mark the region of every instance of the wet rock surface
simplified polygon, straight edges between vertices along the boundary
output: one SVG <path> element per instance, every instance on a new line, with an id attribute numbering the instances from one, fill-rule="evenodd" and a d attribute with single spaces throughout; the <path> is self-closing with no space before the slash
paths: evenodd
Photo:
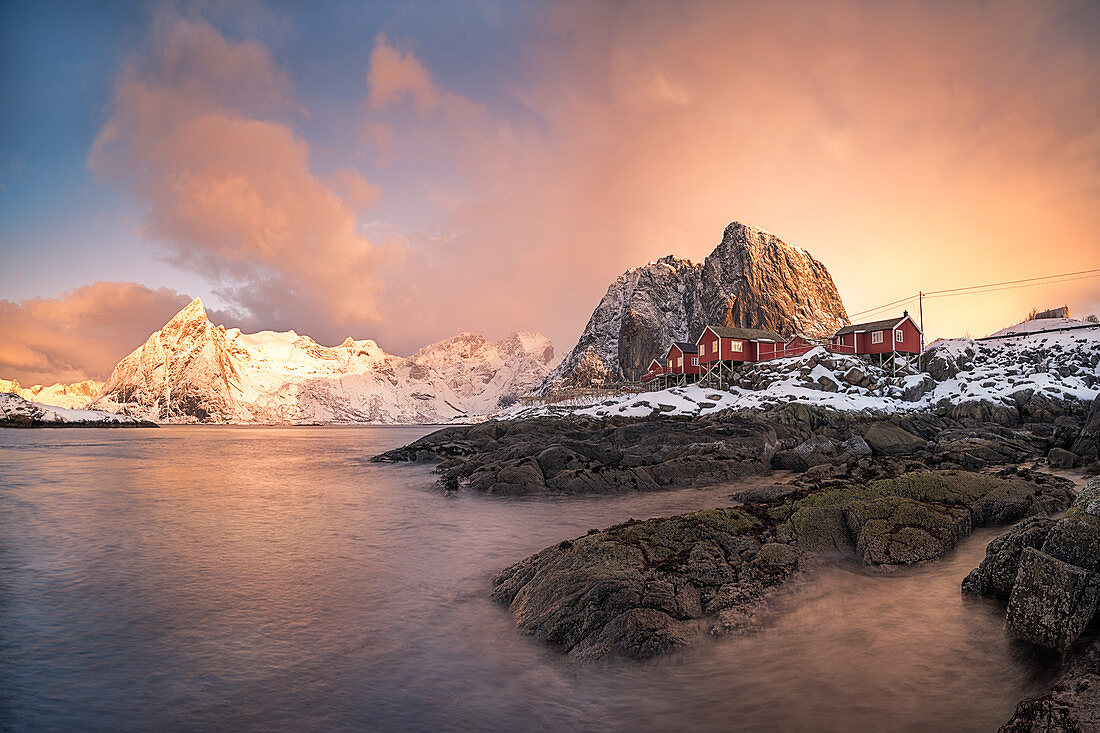
<path id="1" fill-rule="evenodd" d="M 439 461 L 441 491 L 468 490 L 485 494 L 510 496 L 604 494 L 715 484 L 776 469 L 866 480 L 895 475 L 907 469 L 982 469 L 1045 459 L 1054 449 L 1069 450 L 1079 438 L 1086 408 L 1079 403 L 1044 404 L 1044 419 L 1001 406 L 909 413 L 902 416 L 875 416 L 831 411 L 794 404 L 754 413 L 724 412 L 696 419 L 661 417 L 659 407 L 651 418 L 583 418 L 578 416 L 490 422 L 442 429 L 411 444 L 375 457 L 376 461 Z"/>
<path id="2" fill-rule="evenodd" d="M 574 658 L 588 660 L 609 656 L 650 657 L 689 644 L 696 634 L 741 631 L 757 626 L 769 598 L 789 580 L 828 558 L 854 558 L 867 565 L 906 565 L 939 558 L 975 527 L 1059 510 L 1068 505 L 1072 495 L 1065 480 L 1006 472 L 1001 477 L 962 471 L 924 471 L 862 483 L 838 483 L 828 478 L 803 477 L 796 483 L 749 491 L 740 505 L 639 522 L 634 520 L 554 545 L 502 571 L 493 581 L 493 598 L 508 605 L 520 630 L 557 646 Z"/>
<path id="3" fill-rule="evenodd" d="M 1006 631 L 1024 642 L 1065 654 L 1057 679 L 1042 696 L 1021 700 L 1013 717 L 1002 727 L 1002 731 L 1087 731 L 1100 729 L 1100 642 L 1094 634 L 1100 593 L 1100 479 L 1091 479 L 1061 520 L 1029 519 L 1014 527 L 1012 531 L 990 543 L 985 560 L 963 582 L 963 592 L 1007 598 Z"/>
<path id="4" fill-rule="evenodd" d="M 1064 517 L 1056 522 L 1033 521 L 1022 524 L 989 545 L 985 560 L 963 582 L 963 592 L 1007 598 L 1006 630 L 1020 640 L 1058 652 L 1070 649 L 1095 616 L 1100 596 L 1100 516 L 1090 510 L 1100 499 L 1100 479 L 1092 479 L 1076 498 Z"/>

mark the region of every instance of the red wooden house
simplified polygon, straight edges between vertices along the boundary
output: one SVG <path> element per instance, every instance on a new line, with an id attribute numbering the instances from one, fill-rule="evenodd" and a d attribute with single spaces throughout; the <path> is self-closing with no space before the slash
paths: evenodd
<path id="1" fill-rule="evenodd" d="M 702 372 L 697 345 L 692 343 L 682 342 L 674 342 L 670 347 L 666 358 L 668 373 L 673 376 L 673 381 L 678 384 L 684 384 L 697 381 L 699 376 Z"/>
<path id="2" fill-rule="evenodd" d="M 644 384 L 664 376 L 668 374 L 667 361 L 665 358 L 654 358 L 650 363 L 647 371 L 643 376 L 641 380 Z"/>
<path id="3" fill-rule="evenodd" d="M 881 364 L 899 354 L 919 354 L 921 349 L 921 330 L 906 310 L 902 316 L 883 320 L 846 326 L 837 331 L 830 339 L 829 349 L 835 352 L 876 357 Z"/>
<path id="4" fill-rule="evenodd" d="M 773 358 L 777 351 L 781 350 L 786 341 L 778 334 L 767 330 L 716 326 L 707 326 L 697 340 L 699 362 L 703 368 L 704 381 L 723 383 L 731 373 L 735 364 Z"/>
<path id="5" fill-rule="evenodd" d="M 760 350 L 761 360 L 768 358 L 781 358 L 801 356 L 825 342 L 815 340 L 800 334 L 796 334 L 786 339 L 785 343 L 769 345 L 761 344 Z"/>

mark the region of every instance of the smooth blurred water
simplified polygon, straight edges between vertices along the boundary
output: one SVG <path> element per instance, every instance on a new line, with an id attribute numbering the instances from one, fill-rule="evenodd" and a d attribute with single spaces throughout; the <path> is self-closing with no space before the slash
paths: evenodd
<path id="1" fill-rule="evenodd" d="M 156 430 L 0 430 L 0 726 L 16 730 L 164 730 L 168 729 L 363 730 L 990 730 L 1009 717 L 1018 698 L 1043 688 L 1048 672 L 1017 656 L 1003 636 L 996 605 L 961 599 L 958 582 L 980 559 L 992 532 L 978 534 L 940 563 L 883 577 L 851 567 L 829 568 L 782 600 L 764 632 L 748 637 L 705 640 L 694 649 L 646 663 L 579 664 L 514 630 L 508 610 L 487 600 L 492 574 L 546 545 L 621 521 L 720 505 L 732 487 L 616 497 L 537 500 L 446 498 L 429 490 L 434 478 L 427 467 L 371 464 L 368 457 L 429 432 L 426 428 L 358 427 L 281 428 L 175 427 Z"/>

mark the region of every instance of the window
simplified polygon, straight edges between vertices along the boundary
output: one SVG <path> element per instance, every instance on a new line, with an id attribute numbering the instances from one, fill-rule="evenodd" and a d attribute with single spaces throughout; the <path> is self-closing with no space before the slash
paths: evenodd
<path id="1" fill-rule="evenodd" d="M 707 348 L 706 343 L 702 343 L 700 347 L 700 355 L 705 357 Z"/>
<path id="2" fill-rule="evenodd" d="M 895 342 L 904 342 L 904 331 L 901 329 L 895 329 Z"/>
<path id="3" fill-rule="evenodd" d="M 884 339 L 884 331 L 876 331 L 872 333 L 871 344 L 878 344 L 883 343 Z"/>
<path id="4" fill-rule="evenodd" d="M 692 357 L 691 362 L 692 366 L 698 366 L 699 364 L 699 358 L 697 357 Z"/>
<path id="5" fill-rule="evenodd" d="M 683 358 L 678 356 L 677 361 L 677 367 L 683 367 Z"/>
<path id="6" fill-rule="evenodd" d="M 732 351 L 737 352 L 742 352 L 744 344 L 740 341 L 735 340 L 731 342 Z"/>

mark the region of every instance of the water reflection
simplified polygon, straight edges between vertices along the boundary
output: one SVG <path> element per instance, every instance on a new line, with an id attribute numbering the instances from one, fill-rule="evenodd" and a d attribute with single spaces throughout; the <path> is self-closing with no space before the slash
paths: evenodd
<path id="1" fill-rule="evenodd" d="M 425 489 L 433 478 L 426 467 L 371 465 L 362 458 L 427 433 L 422 428 L 180 428 L 143 431 L 0 431 L 0 714 L 12 728 L 148 729 L 165 727 L 390 730 L 487 729 L 659 730 L 988 729 L 1008 718 L 1017 699 L 1042 687 L 1045 671 L 1013 657 L 994 608 L 960 598 L 958 581 L 978 562 L 991 532 L 974 537 L 944 562 L 891 576 L 870 575 L 853 568 L 831 568 L 784 599 L 765 633 L 708 641 L 687 652 L 644 664 L 574 665 L 546 646 L 517 634 L 506 610 L 486 600 L 490 576 L 502 567 L 550 543 L 626 519 L 661 515 L 720 504 L 730 487 L 622 497 L 514 501 L 441 496 Z"/>

